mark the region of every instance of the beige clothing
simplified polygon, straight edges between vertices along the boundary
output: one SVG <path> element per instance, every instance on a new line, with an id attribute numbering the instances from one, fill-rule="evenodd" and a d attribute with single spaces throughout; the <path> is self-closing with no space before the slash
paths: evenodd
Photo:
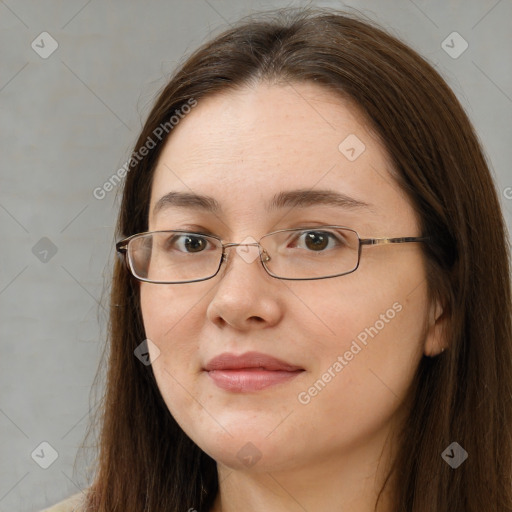
<path id="1" fill-rule="evenodd" d="M 78 493 L 52 506 L 41 511 L 42 512 L 80 512 L 80 506 L 83 502 L 85 496 L 84 493 Z"/>

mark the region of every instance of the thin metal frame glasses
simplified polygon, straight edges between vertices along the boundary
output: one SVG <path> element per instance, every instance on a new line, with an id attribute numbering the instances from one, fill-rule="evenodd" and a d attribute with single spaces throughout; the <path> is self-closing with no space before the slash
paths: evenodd
<path id="1" fill-rule="evenodd" d="M 288 280 L 312 280 L 332 278 L 353 273 L 359 266 L 362 246 L 369 246 L 429 241 L 430 237 L 399 237 L 361 238 L 355 230 L 344 226 L 324 225 L 326 226 L 318 226 L 284 229 L 269 233 L 260 238 L 259 242 L 245 243 L 224 243 L 221 238 L 215 235 L 186 230 L 169 230 L 138 233 L 123 239 L 116 243 L 116 251 L 124 257 L 125 262 L 131 274 L 140 281 L 158 284 L 181 284 L 209 280 L 218 274 L 223 262 L 227 261 L 226 248 L 238 246 L 257 246 L 259 250 L 259 258 L 265 271 L 273 278 Z M 354 259 L 350 264 L 350 269 L 335 274 L 310 277 L 284 277 L 273 272 L 267 265 L 271 258 L 266 248 L 261 245 L 261 241 L 268 237 L 277 238 L 278 234 L 309 233 L 324 233 L 325 229 L 341 230 L 347 239 L 351 239 L 352 247 L 348 247 L 347 251 L 351 251 L 350 256 Z M 217 267 L 215 271 L 206 277 L 176 281 L 168 281 L 149 279 L 137 272 L 132 248 L 135 248 L 137 243 L 144 243 L 147 239 L 152 244 L 154 234 L 168 234 L 187 235 L 211 242 L 220 253 Z M 307 257 L 311 259 L 306 261 L 314 267 L 314 253 L 321 254 L 315 251 L 308 251 L 312 255 Z M 354 245 L 357 238 L 357 247 Z"/>

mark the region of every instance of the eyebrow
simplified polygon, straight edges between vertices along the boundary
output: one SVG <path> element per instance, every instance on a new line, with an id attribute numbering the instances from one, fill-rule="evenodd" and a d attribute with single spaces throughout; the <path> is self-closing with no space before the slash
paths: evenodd
<path id="1" fill-rule="evenodd" d="M 269 212 L 288 207 L 291 208 L 305 208 L 322 205 L 332 206 L 347 209 L 370 209 L 370 204 L 360 200 L 355 199 L 342 193 L 330 189 L 322 190 L 298 189 L 280 192 L 274 195 L 270 201 L 265 204 L 266 210 Z M 219 202 L 214 198 L 210 196 L 187 192 L 175 191 L 171 191 L 160 198 L 156 203 L 153 210 L 154 216 L 161 211 L 172 207 L 195 209 L 206 212 L 218 214 L 222 212 L 222 208 Z"/>

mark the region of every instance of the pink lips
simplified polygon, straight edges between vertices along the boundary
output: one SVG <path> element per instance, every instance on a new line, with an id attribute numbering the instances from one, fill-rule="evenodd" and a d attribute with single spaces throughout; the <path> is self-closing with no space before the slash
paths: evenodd
<path id="1" fill-rule="evenodd" d="M 208 362 L 204 369 L 217 386 L 227 391 L 244 392 L 257 391 L 292 379 L 301 373 L 304 369 L 267 355 L 256 352 L 248 352 L 241 355 L 226 353 L 221 354 Z"/>

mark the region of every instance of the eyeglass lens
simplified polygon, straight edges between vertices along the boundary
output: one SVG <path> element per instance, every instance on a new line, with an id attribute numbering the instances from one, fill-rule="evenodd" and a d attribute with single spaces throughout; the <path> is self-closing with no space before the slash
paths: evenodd
<path id="1" fill-rule="evenodd" d="M 267 269 L 277 277 L 292 279 L 303 279 L 333 276 L 349 272 L 355 269 L 358 263 L 359 239 L 355 231 L 339 228 L 317 228 L 285 230 L 265 235 L 259 243 L 265 251 L 263 261 Z M 128 248 L 129 263 L 135 276 L 154 282 L 183 282 L 204 279 L 212 276 L 219 270 L 222 254 L 222 242 L 216 238 L 193 232 L 168 232 L 147 233 L 129 241 Z"/>

